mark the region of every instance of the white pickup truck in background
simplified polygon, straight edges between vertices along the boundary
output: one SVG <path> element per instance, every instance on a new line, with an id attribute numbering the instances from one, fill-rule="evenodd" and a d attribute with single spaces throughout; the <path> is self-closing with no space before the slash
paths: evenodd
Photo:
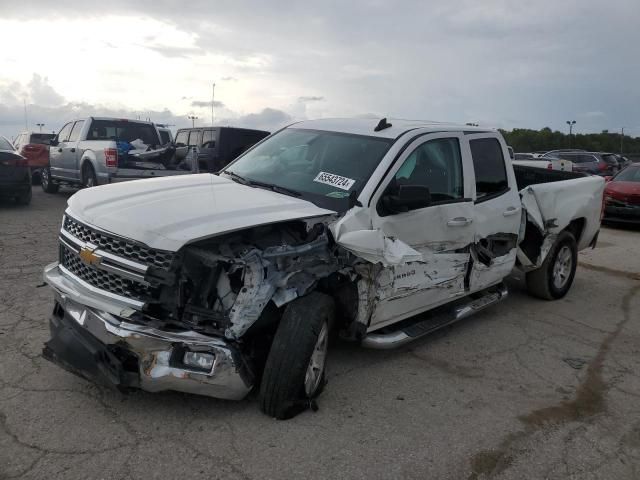
<path id="1" fill-rule="evenodd" d="M 238 400 L 256 386 L 262 411 L 271 416 L 287 419 L 308 406 L 324 387 L 329 331 L 338 330 L 342 338 L 373 348 L 390 348 L 402 345 L 496 303 L 508 294 L 503 280 L 515 267 L 526 273 L 527 287 L 534 296 L 550 300 L 562 298 L 572 286 L 579 250 L 595 245 L 600 225 L 604 180 L 599 177 L 512 165 L 501 133 L 479 128 L 415 122 L 330 119 L 300 122 L 278 132 L 237 158 L 218 175 L 204 174 L 104 186 L 78 192 L 70 198 L 60 232 L 60 261 L 46 267 L 44 277 L 55 293 L 50 339 L 44 348 L 44 357 L 86 378 L 123 388 L 134 387 L 149 391 L 174 390 Z"/>

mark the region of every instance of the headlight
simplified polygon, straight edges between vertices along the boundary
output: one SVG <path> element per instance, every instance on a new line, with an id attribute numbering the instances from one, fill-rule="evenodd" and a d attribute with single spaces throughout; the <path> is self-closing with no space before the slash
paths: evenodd
<path id="1" fill-rule="evenodd" d="M 214 362 L 215 358 L 213 354 L 204 352 L 197 352 L 185 351 L 183 359 L 183 364 L 188 367 L 205 372 L 211 372 Z"/>

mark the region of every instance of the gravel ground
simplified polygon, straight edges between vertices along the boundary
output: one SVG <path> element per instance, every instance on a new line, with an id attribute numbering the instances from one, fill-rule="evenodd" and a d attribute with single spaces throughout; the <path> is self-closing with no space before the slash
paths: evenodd
<path id="1" fill-rule="evenodd" d="M 289 421 L 279 422 L 262 415 L 253 396 L 236 403 L 176 393 L 122 395 L 96 386 L 55 367 L 40 356 L 42 345 L 48 338 L 47 318 L 52 307 L 52 295 L 41 279 L 42 268 L 57 257 L 57 233 L 68 194 L 46 195 L 37 188 L 29 208 L 0 202 L 0 468 L 0 478 L 51 479 L 207 478 L 242 479 L 328 478 L 505 479 L 640 479 L 640 230 L 604 228 L 597 249 L 580 254 L 580 266 L 572 290 L 564 300 L 549 302 L 528 298 L 518 277 L 510 281 L 511 296 L 503 303 L 403 349 L 389 352 L 371 351 L 340 343 L 331 349 L 328 386 L 319 400 L 319 412 L 308 411 Z"/>

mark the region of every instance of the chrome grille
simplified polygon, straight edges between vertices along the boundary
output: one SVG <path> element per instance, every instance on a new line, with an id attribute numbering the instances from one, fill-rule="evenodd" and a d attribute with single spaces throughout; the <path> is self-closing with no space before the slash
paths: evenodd
<path id="1" fill-rule="evenodd" d="M 103 233 L 86 226 L 65 214 L 63 226 L 63 229 L 73 236 L 84 242 L 89 242 L 109 252 L 122 257 L 145 265 L 158 267 L 164 269 L 169 269 L 174 253 L 150 248 L 126 239 L 120 238 Z"/>
<path id="2" fill-rule="evenodd" d="M 61 244 L 61 251 L 60 260 L 62 265 L 74 275 L 92 286 L 111 293 L 125 297 L 131 298 L 139 301 L 143 301 L 151 295 L 150 287 L 146 286 L 134 281 L 123 278 L 117 275 L 85 265 L 81 260 L 78 254 Z"/>

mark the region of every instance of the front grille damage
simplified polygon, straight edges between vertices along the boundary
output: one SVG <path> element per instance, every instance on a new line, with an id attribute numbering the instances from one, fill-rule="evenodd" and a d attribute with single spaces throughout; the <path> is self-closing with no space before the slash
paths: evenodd
<path id="1" fill-rule="evenodd" d="M 211 334 L 220 334 L 234 340 L 243 336 L 269 308 L 277 308 L 306 293 L 321 280 L 339 271 L 343 262 L 329 236 L 324 223 L 310 224 L 303 221 L 271 226 L 258 227 L 187 246 L 179 253 L 172 271 L 176 282 L 161 289 L 156 301 L 148 303 L 144 313 L 164 326 L 171 325 Z"/>
<path id="2" fill-rule="evenodd" d="M 326 219 L 310 219 L 252 228 L 185 246 L 177 253 L 155 250 L 137 242 L 103 233 L 66 216 L 63 225 L 63 230 L 74 238 L 75 242 L 61 234 L 60 263 L 69 273 L 101 291 L 139 302 L 127 320 L 161 329 L 186 330 L 238 339 L 280 307 L 314 288 L 321 281 L 340 271 L 347 264 L 344 250 L 338 249 L 331 238 L 326 226 Z M 141 275 L 128 277 L 122 274 L 124 266 L 116 264 L 116 269 L 109 269 L 114 259 L 106 257 L 95 264 L 87 264 L 79 255 L 83 245 L 97 248 L 96 253 L 107 252 L 119 259 L 134 261 L 145 268 Z"/>

